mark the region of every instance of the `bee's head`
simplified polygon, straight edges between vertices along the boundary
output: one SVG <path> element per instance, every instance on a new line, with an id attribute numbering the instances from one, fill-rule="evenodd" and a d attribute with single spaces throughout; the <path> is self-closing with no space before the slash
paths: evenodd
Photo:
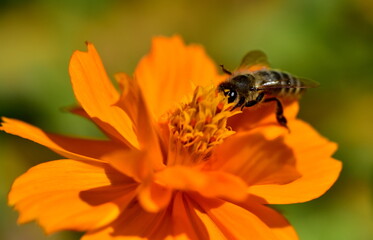
<path id="1" fill-rule="evenodd" d="M 228 97 L 228 103 L 231 103 L 235 101 L 238 97 L 238 92 L 236 90 L 236 86 L 233 84 L 229 82 L 221 82 L 218 87 L 218 91 L 222 92 L 224 95 Z"/>

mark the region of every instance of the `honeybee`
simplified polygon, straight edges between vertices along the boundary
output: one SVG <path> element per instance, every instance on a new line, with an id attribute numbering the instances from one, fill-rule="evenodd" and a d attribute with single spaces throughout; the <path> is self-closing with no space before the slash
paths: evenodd
<path id="1" fill-rule="evenodd" d="M 262 51 L 256 50 L 255 51 L 251 51 L 245 55 L 237 71 L 232 73 L 221 65 L 222 71 L 229 75 L 229 78 L 219 84 L 217 89 L 227 97 L 229 103 L 236 103 L 231 110 L 241 107 L 241 110 L 246 107 L 250 107 L 263 102 L 276 102 L 276 119 L 279 124 L 287 128 L 287 121 L 283 113 L 283 108 L 280 99 L 285 99 L 294 100 L 298 99 L 303 92 L 308 88 L 316 87 L 319 85 L 317 82 L 297 77 L 285 72 L 271 69 L 268 62 L 267 57 Z"/>

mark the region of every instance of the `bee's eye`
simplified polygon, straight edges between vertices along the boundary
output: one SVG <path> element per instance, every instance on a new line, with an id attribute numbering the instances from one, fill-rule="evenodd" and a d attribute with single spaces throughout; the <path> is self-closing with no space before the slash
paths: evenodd
<path id="1" fill-rule="evenodd" d="M 228 96 L 228 103 L 231 103 L 235 101 L 237 97 L 237 92 L 234 90 L 228 90 L 224 91 L 225 96 Z"/>

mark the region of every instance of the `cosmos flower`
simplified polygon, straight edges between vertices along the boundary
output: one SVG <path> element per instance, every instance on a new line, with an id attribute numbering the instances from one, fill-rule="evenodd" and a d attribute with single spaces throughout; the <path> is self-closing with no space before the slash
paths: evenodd
<path id="1" fill-rule="evenodd" d="M 9 203 L 20 213 L 19 224 L 35 220 L 49 233 L 64 230 L 84 231 L 83 240 L 130 239 L 297 239 L 297 233 L 285 218 L 267 204 L 288 204 L 308 201 L 318 197 L 327 191 L 336 180 L 341 169 L 341 163 L 331 157 L 338 146 L 321 136 L 308 124 L 296 118 L 298 102 L 285 103 L 285 113 L 291 133 L 276 123 L 273 104 L 264 104 L 236 112 L 229 111 L 230 106 L 222 95 L 216 92 L 216 86 L 225 76 L 219 74 L 214 64 L 199 45 L 185 45 L 179 36 L 169 38 L 157 37 L 153 40 L 151 52 L 140 61 L 132 78 L 124 73 L 115 75 L 120 91 L 113 86 L 93 45 L 87 42 L 88 52 L 76 51 L 71 58 L 69 70 L 74 93 L 79 105 L 71 111 L 92 121 L 108 136 L 104 141 L 71 137 L 48 133 L 36 127 L 15 119 L 3 118 L 1 130 L 34 141 L 47 147 L 61 155 L 64 159 L 38 164 L 16 179 L 9 194 Z"/>

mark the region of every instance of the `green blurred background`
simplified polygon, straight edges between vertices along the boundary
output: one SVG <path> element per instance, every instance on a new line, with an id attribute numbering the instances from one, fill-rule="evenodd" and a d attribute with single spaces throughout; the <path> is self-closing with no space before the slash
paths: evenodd
<path id="1" fill-rule="evenodd" d="M 219 64 L 223 63 L 230 69 L 236 67 L 244 54 L 250 49 L 262 49 L 267 53 L 273 66 L 320 82 L 322 86 L 309 92 L 302 98 L 300 117 L 309 122 L 325 136 L 340 144 L 335 157 L 343 161 L 344 167 L 341 177 L 332 189 L 322 197 L 312 202 L 279 207 L 296 228 L 301 238 L 305 240 L 353 239 L 364 240 L 373 239 L 373 203 L 372 199 L 373 171 L 373 0 L 316 0 L 310 1 L 286 0 L 246 1 L 242 0 L 222 1 L 183 0 L 179 1 L 164 0 L 158 1 L 96 1 L 0 0 L 0 115 L 22 119 L 52 132 L 88 136 L 101 135 L 94 126 L 86 121 L 61 111 L 62 107 L 75 104 L 68 76 L 68 63 L 73 50 L 85 50 L 84 41 L 88 40 L 94 43 L 99 52 L 110 75 L 120 71 L 132 73 L 139 59 L 149 51 L 151 36 L 181 34 L 187 43 L 195 42 L 204 45 L 209 55 Z M 11 240 L 30 240 L 51 239 L 55 240 L 78 239 L 80 234 L 63 232 L 46 237 L 41 229 L 34 223 L 18 226 L 16 222 L 17 213 L 6 205 L 6 196 L 13 180 L 33 165 L 59 157 L 45 148 L 17 137 L 0 133 L 0 239 Z"/>

